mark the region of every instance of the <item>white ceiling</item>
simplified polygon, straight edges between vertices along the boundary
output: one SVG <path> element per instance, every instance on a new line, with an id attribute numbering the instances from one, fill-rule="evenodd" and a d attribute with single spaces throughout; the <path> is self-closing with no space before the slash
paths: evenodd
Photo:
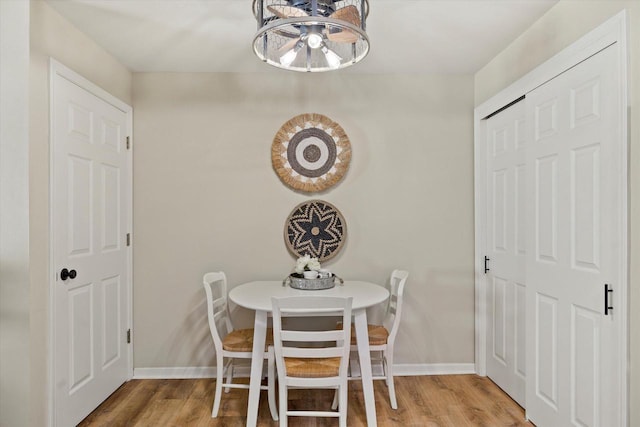
<path id="1" fill-rule="evenodd" d="M 259 61 L 253 53 L 252 42 L 256 27 L 250 0 L 47 0 L 52 7 L 134 72 L 272 72 L 278 70 Z M 476 72 L 555 4 L 559 0 L 370 0 L 370 14 L 366 24 L 372 50 L 362 62 L 343 71 L 348 72 L 373 73 L 431 73 L 468 74 Z"/>

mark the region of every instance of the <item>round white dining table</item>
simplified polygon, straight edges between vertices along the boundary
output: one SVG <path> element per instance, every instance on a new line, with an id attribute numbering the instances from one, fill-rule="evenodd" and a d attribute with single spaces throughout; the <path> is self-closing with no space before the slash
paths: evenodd
<path id="1" fill-rule="evenodd" d="M 247 412 L 247 426 L 256 426 L 259 405 L 260 383 L 262 377 L 263 359 L 268 317 L 272 312 L 271 297 L 303 296 L 330 296 L 353 297 L 352 310 L 357 340 L 363 390 L 366 411 L 367 425 L 373 427 L 377 426 L 370 355 L 366 312 L 367 308 L 385 301 L 389 295 L 388 289 L 373 283 L 358 281 L 345 281 L 343 285 L 337 285 L 331 289 L 321 290 L 301 290 L 282 285 L 282 281 L 254 281 L 234 287 L 229 293 L 229 299 L 236 304 L 247 309 L 255 310 L 253 352 L 251 367 L 249 397 Z"/>

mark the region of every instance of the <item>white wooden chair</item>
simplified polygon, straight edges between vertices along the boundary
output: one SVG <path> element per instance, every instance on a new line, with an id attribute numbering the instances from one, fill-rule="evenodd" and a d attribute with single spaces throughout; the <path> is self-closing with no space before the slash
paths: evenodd
<path id="1" fill-rule="evenodd" d="M 279 384 L 279 410 L 280 426 L 287 427 L 288 416 L 329 417 L 338 417 L 340 427 L 347 427 L 348 359 L 350 351 L 351 317 L 352 298 L 311 296 L 301 296 L 299 297 L 272 298 L 275 354 Z M 288 391 L 289 387 L 308 389 L 336 389 L 339 409 L 337 413 L 332 411 L 300 411 L 288 410 Z M 282 316 L 335 316 L 340 314 L 345 328 L 310 331 L 288 330 L 283 329 Z"/>
<path id="2" fill-rule="evenodd" d="M 397 409 L 397 401 L 395 392 L 393 372 L 393 360 L 395 340 L 398 332 L 402 309 L 404 288 L 408 277 L 408 272 L 403 270 L 394 270 L 391 275 L 390 280 L 390 294 L 384 319 L 382 325 L 378 325 L 368 324 L 368 331 L 370 350 L 372 353 L 372 369 L 374 363 L 378 363 L 382 365 L 383 376 L 373 376 L 373 380 L 385 380 L 388 389 L 391 407 Z M 352 334 L 351 343 L 351 352 L 357 352 L 357 343 L 355 334 Z M 353 371 L 358 359 L 357 357 L 352 357 L 350 362 Z M 334 398 L 334 408 L 336 403 Z"/>
<path id="3" fill-rule="evenodd" d="M 210 330 L 216 353 L 216 386 L 212 414 L 212 418 L 216 418 L 219 410 L 223 385 L 226 393 L 231 388 L 249 388 L 249 384 L 233 384 L 233 359 L 252 359 L 254 329 L 248 329 L 234 330 L 230 318 L 227 305 L 227 283 L 225 274 L 221 272 L 209 272 L 204 275 L 203 284 L 206 294 L 208 319 Z M 264 357 L 267 361 L 267 386 L 260 386 L 268 391 L 268 397 L 271 414 L 274 420 L 278 420 L 275 396 L 275 374 L 274 370 L 275 364 L 272 335 L 272 329 L 267 330 L 267 349 L 264 353 Z M 227 374 L 227 381 L 223 382 L 225 370 Z M 228 359 L 225 365 L 224 358 Z"/>

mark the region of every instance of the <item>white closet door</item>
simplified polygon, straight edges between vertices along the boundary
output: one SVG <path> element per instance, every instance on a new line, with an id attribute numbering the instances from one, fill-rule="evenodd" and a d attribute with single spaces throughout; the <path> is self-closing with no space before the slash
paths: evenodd
<path id="1" fill-rule="evenodd" d="M 526 168 L 528 172 L 527 204 L 529 211 L 526 264 L 527 284 L 527 387 L 526 409 L 528 418 L 540 426 L 619 426 L 621 417 L 617 404 L 620 398 L 620 369 L 618 356 L 621 324 L 616 316 L 617 298 L 615 289 L 622 286 L 620 279 L 621 173 L 618 163 L 622 143 L 619 129 L 620 105 L 621 87 L 618 82 L 617 45 L 614 44 L 572 68 L 528 94 L 525 101 L 529 133 Z M 612 302 L 613 314 L 604 315 L 604 284 L 613 286 Z"/>
<path id="2" fill-rule="evenodd" d="M 520 101 L 488 119 L 486 123 L 487 205 L 487 249 L 489 270 L 487 274 L 487 348 L 487 375 L 499 386 L 521 405 L 525 404 L 526 351 L 525 278 L 526 221 L 525 200 L 525 160 L 526 138 L 524 101 Z"/>

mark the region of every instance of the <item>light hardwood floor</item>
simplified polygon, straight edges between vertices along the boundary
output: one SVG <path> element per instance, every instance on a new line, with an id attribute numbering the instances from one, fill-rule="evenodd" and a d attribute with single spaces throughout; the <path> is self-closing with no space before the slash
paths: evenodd
<path id="1" fill-rule="evenodd" d="M 374 381 L 378 426 L 464 427 L 469 426 L 533 426 L 524 420 L 524 411 L 499 388 L 487 378 L 471 375 L 396 377 L 396 388 L 399 410 L 392 410 L 389 404 L 387 389 L 383 381 Z M 219 418 L 211 418 L 215 381 L 211 379 L 190 379 L 186 380 L 132 380 L 122 386 L 82 422 L 79 426 L 158 426 L 245 426 L 248 390 L 233 389 L 227 394 L 223 393 Z M 329 390 L 291 390 L 289 408 L 330 408 L 333 392 Z M 360 383 L 351 380 L 349 389 L 348 426 L 367 426 Z M 294 418 L 289 417 L 289 426 L 338 426 L 337 419 Z M 275 426 L 279 424 L 271 419 L 264 390 L 259 411 L 259 426 Z"/>

